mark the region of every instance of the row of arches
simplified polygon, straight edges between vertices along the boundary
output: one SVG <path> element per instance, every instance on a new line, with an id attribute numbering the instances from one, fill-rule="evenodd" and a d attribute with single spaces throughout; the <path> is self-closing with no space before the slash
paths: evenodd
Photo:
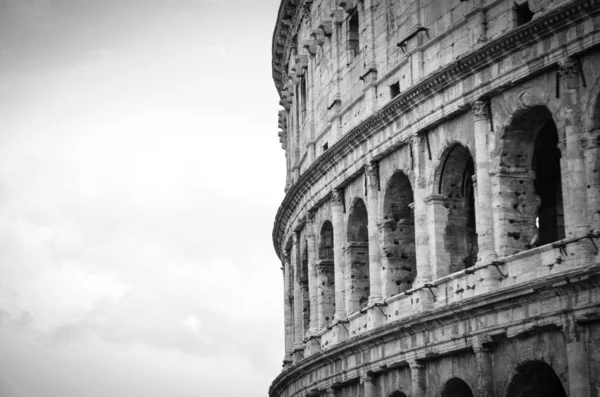
<path id="1" fill-rule="evenodd" d="M 503 132 L 502 145 L 497 156 L 496 194 L 507 198 L 501 204 L 505 208 L 495 208 L 497 221 L 510 223 L 513 237 L 505 251 L 511 253 L 560 240 L 565 237 L 561 164 L 558 130 L 549 110 L 543 106 L 534 106 L 516 114 Z M 436 270 L 434 277 L 439 277 L 474 266 L 478 259 L 477 200 L 474 158 L 469 149 L 461 143 L 455 143 L 444 149 L 434 176 L 433 194 L 440 197 L 444 215 L 440 222 L 436 222 L 433 232 L 441 236 L 442 244 L 436 244 L 436 255 L 445 266 Z M 316 293 L 322 318 L 319 327 L 323 328 L 332 322 L 336 312 L 334 247 L 340 243 L 344 248 L 344 271 L 349 279 L 345 292 L 346 313 L 351 314 L 367 306 L 371 290 L 369 254 L 369 217 L 379 214 L 369 214 L 363 197 L 355 197 L 350 201 L 345 232 L 341 241 L 337 241 L 332 219 L 325 219 L 317 228 L 316 271 L 318 275 Z M 387 272 L 384 280 L 386 295 L 391 296 L 410 289 L 417 276 L 414 200 L 413 183 L 403 170 L 397 170 L 385 181 L 381 207 L 381 218 L 378 222 L 381 253 L 380 266 Z M 301 268 L 297 276 L 301 285 L 303 313 L 303 333 L 308 332 L 310 320 L 309 263 L 308 243 L 305 239 L 302 243 Z"/>
<path id="2" fill-rule="evenodd" d="M 534 360 L 523 363 L 517 367 L 506 392 L 506 397 L 566 397 L 565 390 L 560 379 L 551 366 L 540 360 Z M 442 397 L 473 397 L 478 394 L 472 390 L 477 390 L 475 384 L 473 388 L 464 380 L 459 377 L 452 377 L 444 383 L 439 394 Z M 389 394 L 389 397 L 407 397 L 406 393 L 400 390 L 396 390 Z"/>

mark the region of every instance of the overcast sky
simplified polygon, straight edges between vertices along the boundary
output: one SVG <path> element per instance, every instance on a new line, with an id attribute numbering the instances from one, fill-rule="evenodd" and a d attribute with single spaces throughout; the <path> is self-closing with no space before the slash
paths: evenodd
<path id="1" fill-rule="evenodd" d="M 286 162 L 277 137 L 278 98 L 271 77 L 271 41 L 279 0 L 0 0 L 0 397 L 93 397 L 266 396 L 271 381 L 279 373 L 283 356 L 282 275 L 271 242 L 272 221 L 283 194 Z"/>

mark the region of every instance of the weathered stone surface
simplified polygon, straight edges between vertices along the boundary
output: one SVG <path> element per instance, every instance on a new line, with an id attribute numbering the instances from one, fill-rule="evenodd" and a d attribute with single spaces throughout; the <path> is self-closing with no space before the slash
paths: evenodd
<path id="1" fill-rule="evenodd" d="M 273 40 L 273 75 L 285 108 L 278 113 L 279 135 L 287 160 L 286 195 L 276 217 L 272 238 L 284 270 L 285 345 L 284 370 L 271 385 L 270 397 L 377 397 L 466 397 L 540 395 L 598 397 L 600 370 L 600 240 L 600 0 L 380 0 L 324 1 L 282 0 Z"/>

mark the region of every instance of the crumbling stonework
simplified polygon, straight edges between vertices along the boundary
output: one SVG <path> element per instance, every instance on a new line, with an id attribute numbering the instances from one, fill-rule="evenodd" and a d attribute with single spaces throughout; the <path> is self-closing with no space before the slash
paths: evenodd
<path id="1" fill-rule="evenodd" d="M 287 160 L 286 195 L 276 217 L 272 238 L 284 270 L 285 346 L 284 369 L 271 386 L 270 397 L 485 397 L 567 396 L 600 397 L 600 101 L 600 0 L 282 0 L 273 39 L 273 77 L 280 94 L 279 135 Z"/>

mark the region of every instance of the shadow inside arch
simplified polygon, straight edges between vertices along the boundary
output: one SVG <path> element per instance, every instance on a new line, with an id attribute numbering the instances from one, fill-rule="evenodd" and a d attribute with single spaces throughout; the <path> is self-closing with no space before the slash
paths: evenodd
<path id="1" fill-rule="evenodd" d="M 518 366 L 516 372 L 511 381 L 508 390 L 507 397 L 566 397 L 565 391 L 560 380 L 554 371 L 549 365 L 542 361 L 535 360 L 533 361 L 528 361 Z"/>

